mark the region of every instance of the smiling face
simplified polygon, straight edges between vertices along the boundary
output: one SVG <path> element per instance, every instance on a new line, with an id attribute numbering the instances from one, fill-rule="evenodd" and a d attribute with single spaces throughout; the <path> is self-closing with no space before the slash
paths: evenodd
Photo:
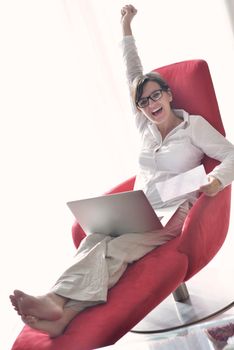
<path id="1" fill-rule="evenodd" d="M 148 97 L 148 102 L 149 102 L 148 106 L 147 106 L 143 108 L 138 107 L 149 120 L 154 123 L 158 126 L 167 126 L 173 118 L 174 115 L 170 104 L 172 100 L 172 95 L 170 89 L 166 91 L 162 90 L 162 93 L 160 98 L 155 101 L 150 98 L 149 96 L 154 92 L 161 89 L 161 87 L 157 82 L 153 81 L 149 81 L 144 84 L 143 91 L 140 99 Z"/>

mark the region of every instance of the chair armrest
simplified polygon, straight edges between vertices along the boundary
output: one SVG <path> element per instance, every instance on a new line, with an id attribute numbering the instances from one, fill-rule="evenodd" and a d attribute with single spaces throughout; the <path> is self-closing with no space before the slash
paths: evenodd
<path id="1" fill-rule="evenodd" d="M 105 193 L 106 194 L 111 194 L 118 193 L 122 192 L 129 191 L 133 190 L 136 177 L 137 176 L 134 176 L 130 178 L 114 187 Z"/>
<path id="2" fill-rule="evenodd" d="M 84 237 L 85 239 L 86 235 L 85 233 L 77 221 L 75 221 L 72 227 L 72 236 L 73 242 L 76 248 L 78 248 L 78 247 L 83 239 Z"/>
<path id="3" fill-rule="evenodd" d="M 178 247 L 178 251 L 182 252 L 188 256 L 189 263 L 188 272 L 185 280 L 189 279 L 208 263 L 216 254 L 222 245 L 226 237 L 229 225 L 231 196 L 231 186 L 228 186 L 213 197 L 209 197 L 203 194 L 198 199 L 188 214 L 183 227 Z"/>

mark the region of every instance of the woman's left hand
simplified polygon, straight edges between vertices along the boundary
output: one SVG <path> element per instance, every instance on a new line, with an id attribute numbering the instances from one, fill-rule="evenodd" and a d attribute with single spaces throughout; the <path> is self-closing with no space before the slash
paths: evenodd
<path id="1" fill-rule="evenodd" d="M 208 181 L 210 182 L 206 185 L 200 187 L 199 191 L 204 193 L 205 195 L 210 196 L 214 196 L 222 189 L 222 185 L 220 181 L 216 178 L 213 176 L 208 176 Z"/>

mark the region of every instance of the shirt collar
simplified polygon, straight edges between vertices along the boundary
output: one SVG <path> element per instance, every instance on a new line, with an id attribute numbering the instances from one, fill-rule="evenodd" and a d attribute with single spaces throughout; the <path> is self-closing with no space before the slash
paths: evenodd
<path id="1" fill-rule="evenodd" d="M 178 117 L 184 120 L 184 121 L 187 125 L 189 122 L 189 113 L 186 111 L 182 109 L 173 109 L 173 110 Z"/>

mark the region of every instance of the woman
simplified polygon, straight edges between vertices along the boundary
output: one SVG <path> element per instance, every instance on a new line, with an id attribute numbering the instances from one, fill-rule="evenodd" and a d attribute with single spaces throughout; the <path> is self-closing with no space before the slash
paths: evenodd
<path id="1" fill-rule="evenodd" d="M 101 234 L 93 234 L 88 236 L 82 241 L 75 257 L 74 262 L 61 276 L 48 294 L 37 297 L 29 295 L 17 289 L 10 297 L 13 306 L 21 316 L 23 321 L 33 328 L 48 333 L 52 338 L 61 334 L 69 323 L 78 313 L 86 308 L 97 304 L 106 302 L 108 289 L 117 283 L 129 264 L 137 260 L 156 247 L 165 243 L 180 233 L 189 208 L 196 198 L 195 192 L 167 202 L 162 202 L 155 185 L 156 182 L 165 180 L 175 175 L 198 166 L 205 154 L 220 160 L 221 164 L 210 173 L 208 185 L 201 187 L 200 191 L 211 196 L 216 194 L 234 179 L 234 146 L 230 143 L 201 117 L 197 116 L 190 117 L 185 111 L 171 109 L 171 103 L 173 96 L 171 90 L 165 81 L 157 74 L 143 75 L 140 60 L 138 56 L 131 30 L 131 21 L 138 11 L 131 5 L 127 5 L 121 9 L 123 36 L 123 54 L 127 69 L 127 75 L 133 95 L 133 107 L 137 126 L 142 137 L 142 149 L 140 154 L 139 171 L 135 188 L 143 188 L 155 211 L 170 207 L 175 213 L 163 229 L 152 232 L 146 232 L 138 234 L 128 233 L 115 238 Z"/>

